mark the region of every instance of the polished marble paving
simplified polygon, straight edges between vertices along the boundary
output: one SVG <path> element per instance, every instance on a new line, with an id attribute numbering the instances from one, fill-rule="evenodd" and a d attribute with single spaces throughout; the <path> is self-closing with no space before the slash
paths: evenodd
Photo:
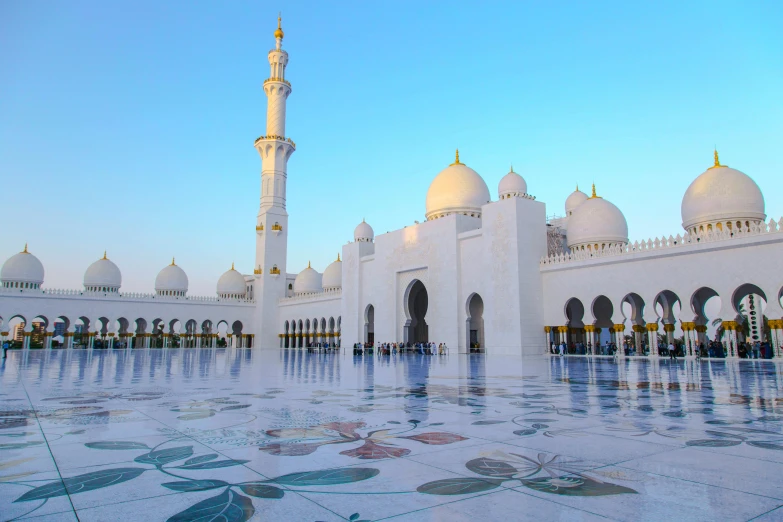
<path id="1" fill-rule="evenodd" d="M 293 350 L 174 350 L 10 352 L 0 367 L 0 520 L 46 521 L 168 520 L 230 522 L 252 520 L 320 521 L 649 520 L 783 520 L 783 365 L 770 361 L 660 361 L 571 358 L 521 358 L 486 355 L 355 357 L 350 354 L 308 354 Z"/>

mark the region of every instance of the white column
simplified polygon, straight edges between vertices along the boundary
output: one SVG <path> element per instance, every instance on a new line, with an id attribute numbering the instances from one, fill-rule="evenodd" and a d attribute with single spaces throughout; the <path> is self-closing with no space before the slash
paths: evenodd
<path id="1" fill-rule="evenodd" d="M 625 351 L 623 345 L 625 341 L 625 334 L 624 336 L 625 327 L 624 322 L 620 324 L 616 324 L 614 329 L 616 350 L 618 357 L 625 357 Z M 619 329 L 622 328 L 622 330 Z"/>
<path id="2" fill-rule="evenodd" d="M 653 330 L 649 329 L 649 325 L 653 324 L 657 327 L 657 323 L 649 323 L 647 332 L 649 352 L 649 357 L 659 357 L 657 337 L 657 330 Z"/>

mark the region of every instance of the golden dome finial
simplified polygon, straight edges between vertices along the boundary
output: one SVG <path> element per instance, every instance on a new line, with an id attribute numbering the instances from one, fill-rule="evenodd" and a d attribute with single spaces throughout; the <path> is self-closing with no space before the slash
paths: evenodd
<path id="1" fill-rule="evenodd" d="M 514 163 L 510 164 L 510 172 L 514 172 L 513 168 L 513 164 Z"/>
<path id="2" fill-rule="evenodd" d="M 717 152 L 717 148 L 715 148 L 714 151 L 714 163 L 713 167 L 719 167 L 724 166 L 720 164 L 718 150 Z"/>
<path id="3" fill-rule="evenodd" d="M 28 250 L 28 244 L 26 241 L 24 248 L 25 249 L 21 252 L 24 253 L 29 253 Z"/>
<path id="4" fill-rule="evenodd" d="M 278 20 L 278 26 L 274 33 L 275 38 L 283 39 L 284 35 L 284 33 L 281 27 L 281 13 L 279 13 Z"/>
<path id="5" fill-rule="evenodd" d="M 595 185 L 595 183 L 593 183 L 592 186 L 592 193 L 591 198 L 597 198 L 596 190 Z"/>
<path id="6" fill-rule="evenodd" d="M 579 192 L 577 191 L 579 191 L 579 187 L 577 182 L 576 187 L 575 191 Z"/>
<path id="7" fill-rule="evenodd" d="M 464 164 L 460 162 L 459 154 L 459 150 L 457 147 L 456 152 L 456 157 L 455 162 L 450 165 L 460 165 Z"/>
<path id="8" fill-rule="evenodd" d="M 340 255 L 340 254 L 338 251 L 337 258 L 337 262 L 341 262 Z"/>
<path id="9" fill-rule="evenodd" d="M 235 270 L 234 266 L 234 262 L 232 260 L 232 263 L 231 270 Z"/>
<path id="10" fill-rule="evenodd" d="M 171 266 L 175 266 L 175 259 L 173 256 L 172 259 Z"/>
<path id="11" fill-rule="evenodd" d="M 311 263 L 312 262 L 308 261 L 308 267 L 306 268 L 311 269 Z"/>
<path id="12" fill-rule="evenodd" d="M 107 252 L 105 249 L 104 254 L 102 259 L 104 260 L 107 260 Z"/>

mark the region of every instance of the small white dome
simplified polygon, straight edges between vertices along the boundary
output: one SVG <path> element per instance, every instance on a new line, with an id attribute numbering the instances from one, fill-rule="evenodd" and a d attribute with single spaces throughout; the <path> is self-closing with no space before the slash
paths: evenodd
<path id="1" fill-rule="evenodd" d="M 425 216 L 428 220 L 455 213 L 473 214 L 480 217 L 481 207 L 491 201 L 489 189 L 482 177 L 472 169 L 459 162 L 459 154 L 457 150 L 456 161 L 438 174 L 430 184 L 426 198 L 426 212 Z"/>
<path id="2" fill-rule="evenodd" d="M 322 275 L 312 268 L 308 262 L 308 267 L 299 273 L 296 277 L 294 283 L 294 294 L 301 294 L 318 293 L 322 292 Z"/>
<path id="3" fill-rule="evenodd" d="M 44 283 L 44 269 L 42 264 L 38 258 L 32 254 L 28 252 L 26 244 L 25 249 L 11 257 L 5 262 L 0 270 L 0 280 L 4 286 L 10 287 L 15 285 L 20 288 L 17 284 L 26 285 L 25 288 L 37 288 Z"/>
<path id="4" fill-rule="evenodd" d="M 765 220 L 765 204 L 763 195 L 757 184 L 748 176 L 740 171 L 719 164 L 717 152 L 715 152 L 715 164 L 695 179 L 685 192 L 681 206 L 682 226 L 689 231 L 699 226 L 717 223 L 731 223 L 740 221 L 744 227 L 745 221 L 757 222 Z"/>
<path id="5" fill-rule="evenodd" d="M 166 295 L 183 296 L 187 293 L 188 287 L 188 278 L 184 270 L 175 264 L 174 259 L 172 259 L 172 263 L 161 270 L 157 276 L 155 282 L 155 290 L 160 295 Z"/>
<path id="6" fill-rule="evenodd" d="M 566 217 L 570 216 L 576 208 L 588 199 L 587 195 L 579 190 L 577 184 L 576 190 L 567 197 L 565 204 Z"/>
<path id="7" fill-rule="evenodd" d="M 364 221 L 364 219 L 355 229 L 354 233 L 354 237 L 355 241 L 368 242 L 372 242 L 374 239 L 374 232 L 371 226 Z"/>
<path id="8" fill-rule="evenodd" d="M 245 298 L 247 291 L 247 286 L 243 275 L 239 272 L 235 270 L 232 263 L 232 267 L 219 278 L 217 285 L 217 293 L 219 297 Z"/>
<path id="9" fill-rule="evenodd" d="M 91 264 L 87 269 L 84 276 L 83 282 L 85 290 L 90 291 L 115 291 L 120 288 L 122 279 L 120 270 L 115 263 L 108 259 L 105 252 L 104 257 Z"/>
<path id="10" fill-rule="evenodd" d="M 325 290 L 332 290 L 341 288 L 342 284 L 342 263 L 338 254 L 337 260 L 328 265 L 323 274 L 322 279 L 322 285 Z"/>
<path id="11" fill-rule="evenodd" d="M 567 238 L 567 244 L 570 249 L 582 246 L 594 248 L 597 244 L 599 249 L 609 246 L 628 243 L 628 229 L 626 219 L 617 206 L 602 198 L 596 196 L 593 190 L 593 197 L 589 198 L 575 209 L 568 219 Z"/>
<path id="12" fill-rule="evenodd" d="M 513 166 L 509 172 L 500 181 L 498 187 L 498 194 L 501 199 L 507 196 L 519 196 L 527 194 L 527 184 L 521 175 L 513 171 Z"/>

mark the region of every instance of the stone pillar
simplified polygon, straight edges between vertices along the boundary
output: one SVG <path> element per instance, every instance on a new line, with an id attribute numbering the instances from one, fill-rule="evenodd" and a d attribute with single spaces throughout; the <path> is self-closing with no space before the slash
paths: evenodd
<path id="1" fill-rule="evenodd" d="M 113 332 L 109 332 L 108 335 L 109 338 L 108 343 L 108 348 L 110 349 L 114 349 L 115 347 L 115 333 Z"/>
<path id="2" fill-rule="evenodd" d="M 595 347 L 595 334 L 594 336 L 595 329 L 595 325 L 584 325 L 585 337 L 585 342 L 587 350 L 586 353 L 588 355 L 595 355 L 596 352 Z"/>
<path id="3" fill-rule="evenodd" d="M 768 321 L 771 332 L 771 338 L 769 341 L 772 347 L 773 357 L 778 358 L 783 357 L 783 335 L 783 319 L 773 319 Z"/>
<path id="4" fill-rule="evenodd" d="M 673 344 L 674 339 L 674 335 L 673 333 L 675 329 L 675 324 L 671 324 L 667 323 L 663 325 L 664 328 L 664 332 L 666 333 L 666 340 L 667 344 Z"/>
<path id="5" fill-rule="evenodd" d="M 546 341 L 545 342 L 545 354 L 550 354 L 551 352 L 551 339 L 550 339 L 552 328 L 551 326 L 544 326 L 545 336 Z"/>
<path id="6" fill-rule="evenodd" d="M 625 341 L 624 336 L 625 326 L 622 322 L 621 324 L 614 324 L 615 339 L 615 343 L 618 357 L 625 357 L 625 353 L 623 345 Z"/>
<path id="7" fill-rule="evenodd" d="M 94 347 L 94 341 L 96 333 L 94 332 L 87 332 L 88 341 L 87 342 L 87 348 L 89 349 L 93 349 Z"/>
<path id="8" fill-rule="evenodd" d="M 31 336 L 31 332 L 25 331 L 23 331 L 23 342 L 22 349 L 27 351 L 30 347 Z"/>
<path id="9" fill-rule="evenodd" d="M 657 333 L 659 326 L 657 322 L 653 323 L 647 323 L 646 327 L 648 338 L 649 353 L 649 357 L 654 358 L 659 357 L 658 346 Z"/>
<path id="10" fill-rule="evenodd" d="M 727 357 L 733 359 L 738 357 L 736 346 L 736 335 L 737 321 L 723 321 L 724 333 L 724 347 L 726 351 Z"/>
<path id="11" fill-rule="evenodd" d="M 685 356 L 693 356 L 693 345 L 691 335 L 691 331 L 692 323 L 681 321 L 681 326 L 683 333 L 683 338 L 685 346 Z"/>
<path id="12" fill-rule="evenodd" d="M 642 351 L 643 332 L 645 331 L 645 327 L 641 325 L 635 324 L 631 326 L 634 333 L 634 343 L 635 347 L 636 355 L 642 355 Z"/>
<path id="13" fill-rule="evenodd" d="M 44 333 L 43 346 L 44 349 L 49 350 L 52 348 L 53 332 L 54 331 L 45 331 Z"/>

